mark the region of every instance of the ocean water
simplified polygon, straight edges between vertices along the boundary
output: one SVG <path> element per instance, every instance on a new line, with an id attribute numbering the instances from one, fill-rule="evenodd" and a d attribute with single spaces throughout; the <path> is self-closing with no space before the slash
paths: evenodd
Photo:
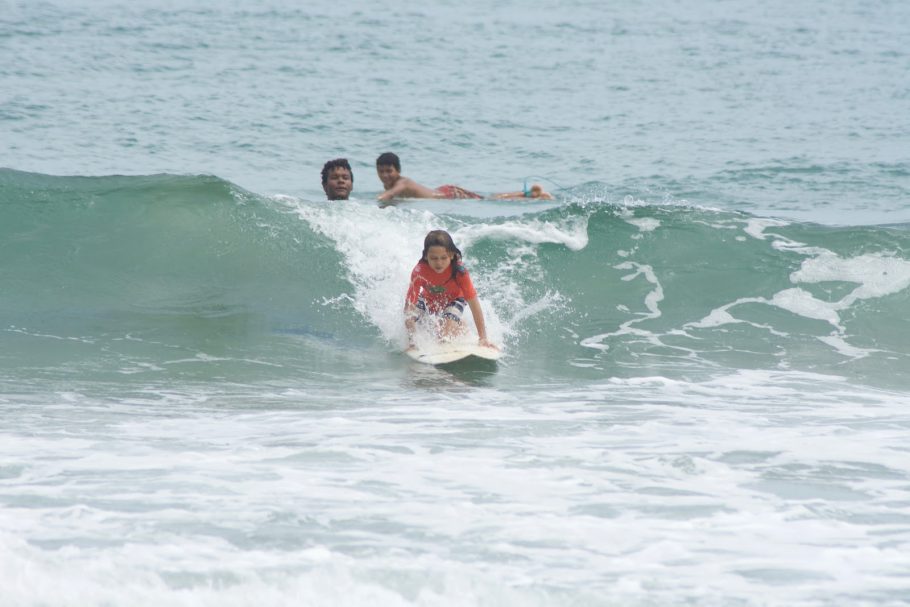
<path id="1" fill-rule="evenodd" d="M 910 66 L 910 5 L 899 2 L 585 2 L 294 3 L 268 0 L 231 7 L 185 1 L 0 2 L 0 606 L 167 605 L 552 605 L 885 606 L 910 604 Z M 448 229 L 464 253 L 502 361 L 429 367 L 403 356 L 402 295 L 428 229 Z M 554 201 L 411 201 L 380 208 L 373 159 L 388 149 L 402 156 L 403 173 L 431 186 L 452 182 L 488 194 L 540 181 L 556 195 Z M 318 184 L 322 162 L 341 155 L 354 165 L 354 199 L 329 203 Z"/>

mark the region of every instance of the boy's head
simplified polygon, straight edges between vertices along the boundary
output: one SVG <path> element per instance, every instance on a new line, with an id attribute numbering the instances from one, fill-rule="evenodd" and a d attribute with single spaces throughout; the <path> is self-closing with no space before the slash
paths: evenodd
<path id="1" fill-rule="evenodd" d="M 376 161 L 377 174 L 386 190 L 393 186 L 400 176 L 400 161 L 397 155 L 391 152 L 387 152 L 380 155 Z"/>
<path id="2" fill-rule="evenodd" d="M 324 164 L 321 175 L 323 188 L 329 200 L 347 200 L 353 187 L 353 172 L 346 158 L 339 158 L 328 161 Z"/>
<path id="3" fill-rule="evenodd" d="M 382 153 L 377 159 L 376 164 L 377 168 L 381 166 L 393 166 L 399 173 L 401 170 L 400 160 L 397 155 L 391 152 Z"/>

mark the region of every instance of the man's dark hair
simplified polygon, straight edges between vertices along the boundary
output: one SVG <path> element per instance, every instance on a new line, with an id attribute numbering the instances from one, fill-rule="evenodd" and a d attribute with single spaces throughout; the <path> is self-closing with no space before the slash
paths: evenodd
<path id="1" fill-rule="evenodd" d="M 351 181 L 353 184 L 353 172 L 347 158 L 338 158 L 336 159 L 330 160 L 325 163 L 322 169 L 321 177 L 323 186 L 325 186 L 327 182 L 329 174 L 333 169 L 341 167 L 347 169 L 351 176 Z"/>
<path id="2" fill-rule="evenodd" d="M 401 170 L 400 161 L 398 156 L 391 152 L 385 152 L 378 157 L 376 161 L 376 167 L 392 165 L 399 173 Z"/>

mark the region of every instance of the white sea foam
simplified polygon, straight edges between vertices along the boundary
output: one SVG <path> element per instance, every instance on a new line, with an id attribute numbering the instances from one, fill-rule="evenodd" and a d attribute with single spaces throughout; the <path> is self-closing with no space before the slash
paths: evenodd
<path id="1" fill-rule="evenodd" d="M 107 403 L 70 391 L 57 407 L 40 407 L 34 401 L 6 419 L 0 442 L 0 473 L 0 581 L 11 604 L 263 604 L 405 605 L 615 603 L 707 601 L 722 595 L 746 604 L 757 595 L 764 605 L 812 604 L 815 598 L 910 592 L 910 521 L 901 505 L 910 475 L 904 436 L 909 423 L 905 395 L 849 385 L 843 378 L 816 374 L 744 371 L 700 383 L 655 376 L 613 380 L 582 386 L 531 386 L 528 393 L 475 388 L 467 399 L 454 392 L 409 393 L 379 381 L 365 400 L 347 399 L 336 404 L 315 388 L 200 395 L 173 391 Z"/>
<path id="2" fill-rule="evenodd" d="M 910 261 L 888 254 L 865 254 L 854 257 L 842 257 L 824 248 L 812 247 L 763 232 L 767 227 L 785 225 L 778 221 L 753 219 L 748 222 L 746 232 L 761 240 L 772 238 L 772 246 L 778 249 L 789 250 L 808 257 L 801 262 L 800 269 L 789 274 L 790 281 L 795 284 L 838 282 L 857 283 L 857 287 L 841 298 L 833 301 L 822 300 L 803 288 L 795 287 L 781 290 L 769 298 L 759 297 L 741 298 L 714 309 L 702 319 L 687 323 L 683 328 L 716 328 L 726 324 L 745 323 L 764 328 L 777 335 L 786 335 L 767 324 L 751 322 L 735 316 L 732 310 L 739 305 L 758 303 L 776 307 L 804 318 L 823 321 L 831 325 L 833 333 L 817 337 L 820 341 L 830 346 L 841 355 L 853 358 L 863 358 L 876 350 L 849 345 L 841 315 L 858 301 L 883 297 L 904 291 L 910 286 Z"/>
<path id="3" fill-rule="evenodd" d="M 578 251 L 586 247 L 588 243 L 587 222 L 585 218 L 577 218 L 561 224 L 534 219 L 514 221 L 508 221 L 498 224 L 479 224 L 464 226 L 457 232 L 467 247 L 480 239 L 511 240 L 535 244 L 550 243 L 561 244 L 574 251 Z"/>
<path id="4" fill-rule="evenodd" d="M 767 303 L 806 318 L 822 320 L 831 324 L 839 331 L 844 331 L 840 324 L 840 318 L 832 306 L 814 297 L 804 289 L 792 288 L 777 292 Z"/>
<path id="5" fill-rule="evenodd" d="M 846 309 L 859 300 L 877 298 L 900 292 L 910 287 L 910 261 L 892 255 L 868 254 L 847 258 L 826 251 L 816 257 L 805 260 L 798 271 L 791 274 L 791 280 L 795 283 L 816 283 L 830 281 L 840 281 L 858 283 L 858 287 L 833 305 L 837 309 Z"/>
<path id="6" fill-rule="evenodd" d="M 789 225 L 791 223 L 779 220 L 755 217 L 748 220 L 744 229 L 747 234 L 759 240 L 765 240 L 769 238 L 780 239 L 780 236 L 766 234 L 765 230 L 772 227 L 781 227 Z"/>

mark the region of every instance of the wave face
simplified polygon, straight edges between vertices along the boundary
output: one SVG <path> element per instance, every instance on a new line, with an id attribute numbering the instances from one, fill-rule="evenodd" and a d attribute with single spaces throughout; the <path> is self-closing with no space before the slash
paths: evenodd
<path id="1" fill-rule="evenodd" d="M 426 231 L 440 227 L 451 231 L 475 280 L 492 334 L 506 349 L 504 377 L 604 378 L 650 376 L 705 377 L 738 369 L 791 370 L 839 375 L 864 384 L 899 385 L 910 354 L 910 324 L 906 317 L 910 295 L 910 233 L 905 226 L 826 227 L 677 204 L 610 203 L 582 195 L 556 203 L 460 202 L 414 202 L 383 209 L 370 202 L 336 203 L 256 195 L 212 176 L 60 177 L 0 170 L 0 240 L 4 294 L 0 301 L 0 368 L 11 377 L 87 374 L 168 378 L 172 375 L 289 378 L 348 361 L 352 351 L 364 353 L 357 365 L 393 366 L 404 339 L 400 304 Z M 189 359 L 218 364 L 176 365 Z"/>

